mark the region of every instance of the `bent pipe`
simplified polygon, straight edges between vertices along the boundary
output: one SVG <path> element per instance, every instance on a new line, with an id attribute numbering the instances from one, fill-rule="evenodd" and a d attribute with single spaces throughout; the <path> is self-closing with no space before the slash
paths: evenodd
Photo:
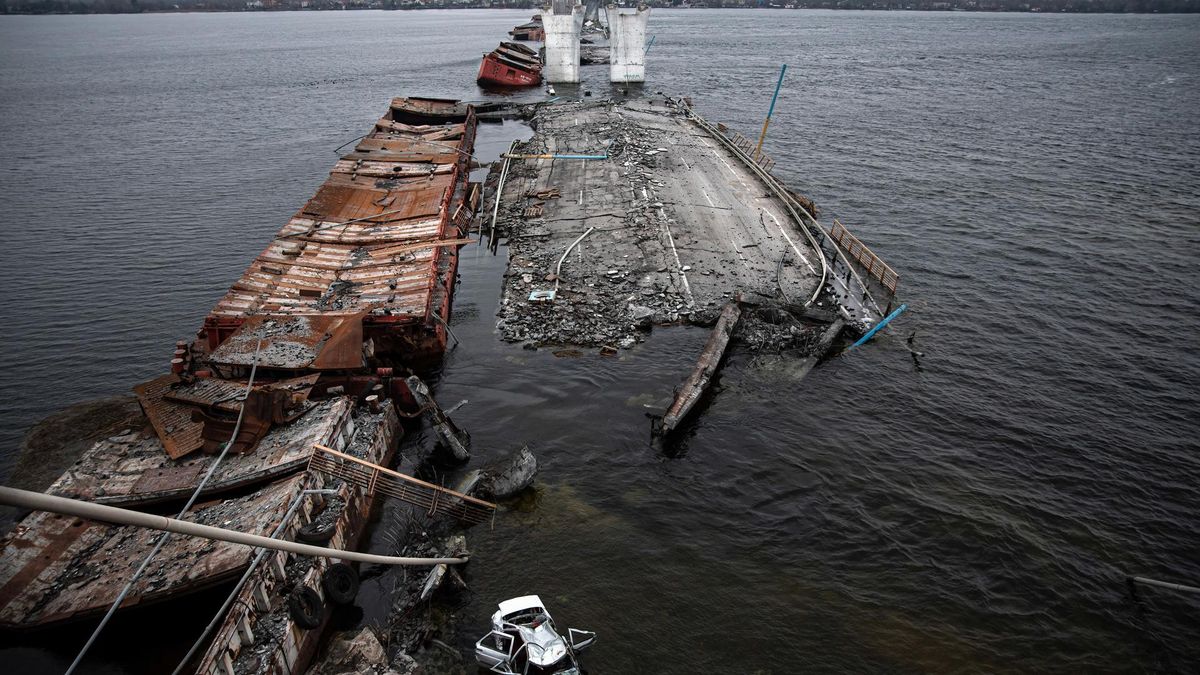
<path id="1" fill-rule="evenodd" d="M 308 545 L 178 520 L 172 518 L 40 493 L 0 486 L 0 505 L 45 511 L 123 525 L 130 525 L 191 536 L 311 556 L 387 565 L 430 566 L 441 564 L 460 564 L 468 561 L 468 557 L 440 558 L 417 558 L 386 556 Z"/>

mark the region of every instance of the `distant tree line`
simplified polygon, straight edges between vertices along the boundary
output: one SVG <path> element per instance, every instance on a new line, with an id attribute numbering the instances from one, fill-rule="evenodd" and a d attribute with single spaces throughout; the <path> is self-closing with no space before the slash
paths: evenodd
<path id="1" fill-rule="evenodd" d="M 545 4 L 542 0 L 0 0 L 0 12 L 11 14 L 81 14 L 192 11 L 257 11 L 302 10 L 496 8 L 520 8 L 537 11 Z M 1200 13 L 1200 0 L 650 0 L 648 4 L 657 7 L 683 6 L 717 8 L 770 8 L 872 10 L 936 10 L 1014 12 L 1135 13 Z"/>

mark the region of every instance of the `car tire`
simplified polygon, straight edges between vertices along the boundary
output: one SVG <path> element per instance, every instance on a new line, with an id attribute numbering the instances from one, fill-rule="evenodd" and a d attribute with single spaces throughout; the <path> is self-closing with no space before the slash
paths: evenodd
<path id="1" fill-rule="evenodd" d="M 355 601 L 360 585 L 360 580 L 357 572 L 351 565 L 339 562 L 331 564 L 324 572 L 322 576 L 322 586 L 329 601 L 334 604 L 341 605 L 351 604 Z"/>
<path id="2" fill-rule="evenodd" d="M 304 543 L 315 544 L 323 544 L 329 542 L 332 538 L 336 531 L 336 522 L 328 525 L 322 525 L 314 521 L 302 526 L 297 533 L 296 539 Z"/>
<path id="3" fill-rule="evenodd" d="M 320 627 L 324 614 L 324 606 L 319 594 L 311 588 L 302 585 L 297 587 L 288 597 L 288 608 L 291 619 L 300 627 L 307 630 L 311 630 Z"/>

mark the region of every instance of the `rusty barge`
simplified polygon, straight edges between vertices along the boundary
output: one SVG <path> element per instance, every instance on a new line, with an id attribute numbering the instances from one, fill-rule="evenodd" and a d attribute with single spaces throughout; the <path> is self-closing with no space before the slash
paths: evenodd
<path id="1" fill-rule="evenodd" d="M 341 158 L 313 197 L 283 227 L 207 315 L 195 340 L 177 343 L 169 373 L 134 387 L 146 419 L 144 426 L 97 442 L 49 488 L 50 494 L 165 514 L 195 493 L 198 502 L 184 518 L 245 532 L 351 550 L 362 535 L 376 490 L 358 479 L 391 465 L 402 430 L 400 415 L 418 412 L 404 377 L 435 367 L 445 352 L 458 256 L 478 201 L 478 187 L 468 182 L 477 120 L 474 107 L 446 99 L 397 98 L 350 153 Z M 210 588 L 247 573 L 240 603 L 187 667 L 206 673 L 302 671 L 315 652 L 328 614 L 320 609 L 346 584 L 328 584 L 330 560 L 275 552 L 249 574 L 254 551 L 242 545 L 185 537 L 170 538 L 119 606 L 122 611 Z M 97 616 L 111 605 L 160 536 L 154 532 L 34 511 L 0 542 L 0 628 L 12 631 L 47 627 Z M 462 517 L 468 497 L 397 474 L 402 500 L 461 505 L 441 512 Z"/>

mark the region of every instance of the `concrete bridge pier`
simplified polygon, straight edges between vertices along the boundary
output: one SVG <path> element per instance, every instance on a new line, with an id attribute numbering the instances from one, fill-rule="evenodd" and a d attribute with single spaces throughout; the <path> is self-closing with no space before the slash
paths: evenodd
<path id="1" fill-rule="evenodd" d="M 635 12 L 623 12 L 611 4 L 606 11 L 609 23 L 610 39 L 610 82 L 615 83 L 641 83 L 645 81 L 645 49 L 646 29 L 651 8 L 643 4 L 638 6 Z"/>
<path id="2" fill-rule="evenodd" d="M 578 83 L 580 63 L 580 34 L 583 22 L 584 8 L 574 0 L 553 0 L 549 12 L 543 12 L 542 20 L 545 33 L 546 62 L 542 74 L 549 83 Z"/>

